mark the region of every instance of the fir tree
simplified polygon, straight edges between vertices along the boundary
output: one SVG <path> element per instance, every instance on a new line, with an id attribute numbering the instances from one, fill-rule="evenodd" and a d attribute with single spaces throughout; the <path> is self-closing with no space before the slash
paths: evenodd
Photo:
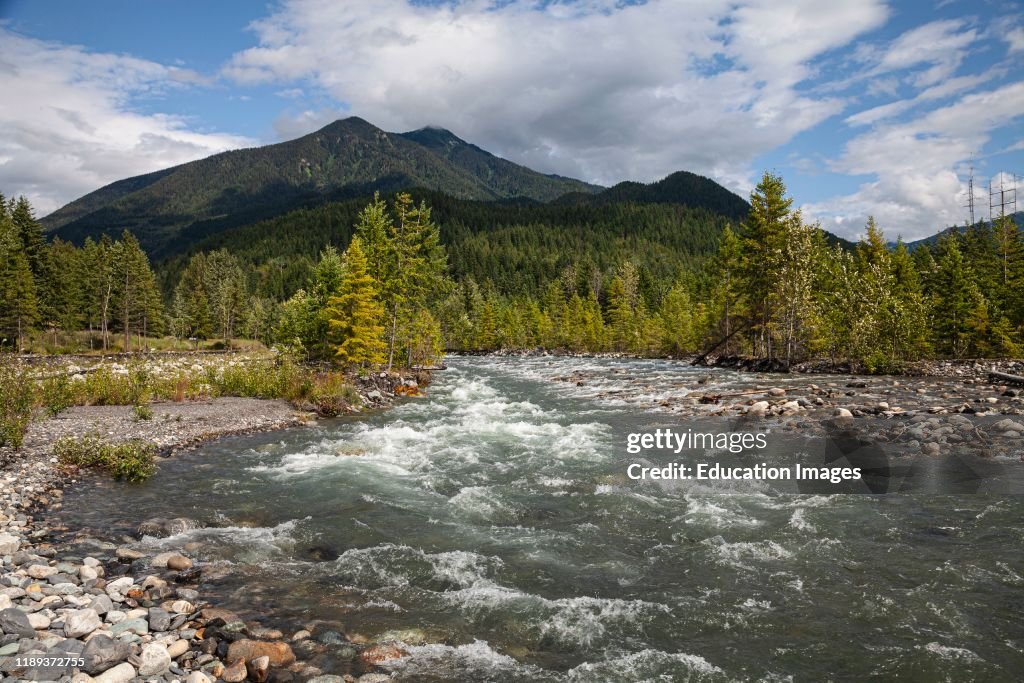
<path id="1" fill-rule="evenodd" d="M 332 341 L 336 344 L 336 358 L 346 365 L 380 365 L 385 359 L 384 327 L 380 324 L 385 312 L 379 302 L 376 282 L 368 271 L 366 258 L 362 250 L 360 237 L 355 237 L 346 251 L 344 273 L 338 288 L 338 294 L 329 299 L 327 309 Z"/>

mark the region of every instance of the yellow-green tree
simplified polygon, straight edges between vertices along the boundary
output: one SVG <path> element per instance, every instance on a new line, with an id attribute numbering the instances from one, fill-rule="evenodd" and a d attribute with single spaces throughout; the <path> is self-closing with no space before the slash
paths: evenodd
<path id="1" fill-rule="evenodd" d="M 386 345 L 382 322 L 384 318 L 384 310 L 378 299 L 377 283 L 368 271 L 367 260 L 358 237 L 354 237 L 345 253 L 344 272 L 336 295 L 328 299 L 327 312 L 331 340 L 336 346 L 336 358 L 344 364 L 365 366 L 382 364 L 385 360 Z"/>

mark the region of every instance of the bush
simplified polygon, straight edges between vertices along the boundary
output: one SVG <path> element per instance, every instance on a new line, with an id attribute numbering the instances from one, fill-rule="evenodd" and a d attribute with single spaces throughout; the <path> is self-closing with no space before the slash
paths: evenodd
<path id="1" fill-rule="evenodd" d="M 0 367 L 0 446 L 9 446 L 16 450 L 20 450 L 31 416 L 34 400 L 33 392 L 34 384 L 22 371 L 5 362 Z"/>
<path id="2" fill-rule="evenodd" d="M 42 402 L 48 414 L 53 417 L 75 404 L 74 394 L 69 377 L 64 374 L 44 379 L 42 383 Z"/>
<path id="3" fill-rule="evenodd" d="M 879 351 L 874 351 L 866 356 L 862 361 L 867 374 L 878 375 L 899 374 L 903 372 L 904 368 L 904 364 L 900 361 L 891 358 L 885 354 Z"/>
<path id="4" fill-rule="evenodd" d="M 152 419 L 154 414 L 152 407 L 147 403 L 137 403 L 133 408 L 135 419 L 141 421 L 147 421 Z"/>
<path id="5" fill-rule="evenodd" d="M 91 433 L 79 438 L 65 437 L 58 440 L 54 445 L 54 453 L 61 464 L 89 468 L 103 469 L 116 478 L 132 482 L 144 481 L 154 474 L 156 470 L 154 459 L 157 448 L 152 444 L 138 439 L 117 443 L 111 443 L 104 440 L 96 433 Z"/>
<path id="6" fill-rule="evenodd" d="M 305 396 L 294 399 L 303 398 L 313 404 L 320 415 L 332 417 L 347 412 L 352 405 L 361 405 L 361 400 L 356 390 L 342 373 L 332 372 L 319 374 L 311 383 Z"/>

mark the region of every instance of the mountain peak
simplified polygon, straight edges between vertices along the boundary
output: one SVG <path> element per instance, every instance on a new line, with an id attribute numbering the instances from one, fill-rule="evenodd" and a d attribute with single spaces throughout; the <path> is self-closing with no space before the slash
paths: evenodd
<path id="1" fill-rule="evenodd" d="M 449 130 L 438 126 L 426 126 L 419 129 L 401 134 L 405 138 L 416 142 L 429 148 L 435 148 L 454 147 L 460 145 L 472 146 L 471 144 L 460 138 Z"/>
<path id="2" fill-rule="evenodd" d="M 352 116 L 344 118 L 338 119 L 316 132 L 320 133 L 344 130 L 364 132 L 373 132 L 381 130 L 371 123 L 360 117 L 356 116 Z"/>

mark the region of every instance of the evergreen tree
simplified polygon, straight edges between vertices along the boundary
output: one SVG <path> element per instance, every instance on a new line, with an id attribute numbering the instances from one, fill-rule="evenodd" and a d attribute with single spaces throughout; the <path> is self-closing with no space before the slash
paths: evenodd
<path id="1" fill-rule="evenodd" d="M 933 298 L 934 332 L 936 345 L 940 350 L 957 357 L 963 356 L 970 349 L 978 330 L 978 306 L 983 303 L 983 298 L 964 259 L 955 239 L 947 239 L 941 246 L 942 255 L 936 272 Z"/>
<path id="2" fill-rule="evenodd" d="M 358 236 L 353 239 L 345 253 L 345 264 L 344 273 L 338 288 L 338 294 L 328 299 L 327 312 L 332 340 L 336 345 L 336 358 L 346 365 L 379 365 L 384 361 L 386 346 L 384 338 L 384 329 L 381 323 L 385 313 L 377 298 L 377 284 L 368 271 L 366 258 L 361 247 L 361 241 Z"/>
<path id="3" fill-rule="evenodd" d="M 750 198 L 751 209 L 743 228 L 743 270 L 744 292 L 749 303 L 752 322 L 752 337 L 755 353 L 770 359 L 774 358 L 775 352 L 772 344 L 776 321 L 773 299 L 777 293 L 785 256 L 786 243 L 790 232 L 789 227 L 792 199 L 786 196 L 786 187 L 781 177 L 766 171 Z"/>
<path id="4" fill-rule="evenodd" d="M 16 350 L 20 353 L 24 350 L 24 337 L 38 319 L 35 284 L 24 244 L 10 215 L 6 209 L 0 211 L 0 327 L 7 338 L 14 338 Z"/>

